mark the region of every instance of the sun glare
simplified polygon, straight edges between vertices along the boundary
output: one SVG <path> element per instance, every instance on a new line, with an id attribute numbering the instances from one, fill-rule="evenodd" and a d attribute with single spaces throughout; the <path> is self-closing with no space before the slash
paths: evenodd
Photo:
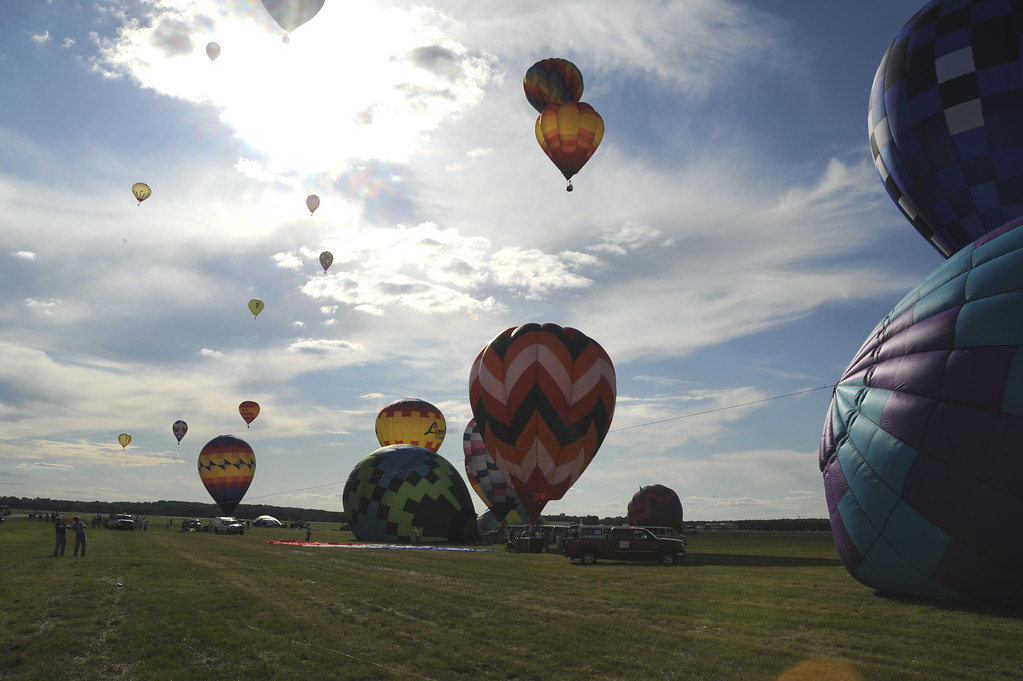
<path id="1" fill-rule="evenodd" d="M 366 158 L 391 163 L 405 162 L 421 142 L 423 134 L 478 101 L 489 72 L 481 60 L 467 55 L 464 48 L 448 39 L 415 10 L 379 9 L 372 3 L 331 3 L 327 4 L 314 19 L 295 31 L 287 44 L 250 17 L 215 16 L 213 30 L 197 30 L 190 38 L 193 50 L 186 54 L 166 52 L 171 26 L 200 25 L 193 4 L 182 7 L 178 22 L 156 20 L 151 26 L 128 29 L 105 49 L 106 60 L 132 73 L 147 86 L 170 95 L 209 104 L 219 110 L 221 119 L 261 156 L 271 172 L 338 173 Z M 215 61 L 210 60 L 204 48 L 214 39 L 222 50 Z"/>

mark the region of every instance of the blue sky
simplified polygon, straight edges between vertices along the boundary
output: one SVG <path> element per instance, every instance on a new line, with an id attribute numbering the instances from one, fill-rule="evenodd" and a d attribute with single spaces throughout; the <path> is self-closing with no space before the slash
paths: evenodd
<path id="1" fill-rule="evenodd" d="M 868 94 L 886 45 L 922 3 L 890 0 L 838 3 L 807 0 L 517 3 L 331 1 L 287 43 L 258 1 L 11 2 L 0 32 L 0 494 L 93 500 L 209 500 L 194 467 L 200 448 L 218 434 L 233 433 L 253 445 L 258 469 L 245 501 L 341 510 L 341 490 L 353 466 L 377 447 L 373 424 L 380 409 L 403 396 L 426 399 L 445 413 L 449 434 L 439 452 L 464 473 L 461 434 L 471 416 L 467 394 L 468 370 L 479 349 L 503 329 L 530 321 L 575 326 L 602 344 L 616 365 L 619 401 L 611 430 L 595 459 L 565 499 L 549 503 L 545 513 L 620 515 L 639 486 L 662 483 L 678 492 L 689 520 L 827 516 L 816 452 L 831 390 L 767 400 L 832 384 L 880 318 L 942 260 L 910 227 L 887 196 L 870 159 L 866 128 Z M 605 118 L 605 139 L 567 194 L 560 174 L 538 147 L 520 79 L 533 61 L 554 56 L 572 60 L 585 76 L 584 98 Z M 263 410 L 248 430 L 236 409 L 249 398 Z M 152 186 L 153 197 L 137 206 L 130 187 L 140 180 Z M 179 446 L 170 431 L 177 418 L 190 425 Z M 245 305 L 251 297 L 267 303 L 255 321 Z M 336 256 L 328 274 L 317 263 L 322 249 Z M 313 217 L 304 207 L 311 192 L 323 201 Z M 204 51 L 211 40 L 223 49 L 213 64 Z M 116 443 L 120 431 L 134 436 L 126 451 Z"/>

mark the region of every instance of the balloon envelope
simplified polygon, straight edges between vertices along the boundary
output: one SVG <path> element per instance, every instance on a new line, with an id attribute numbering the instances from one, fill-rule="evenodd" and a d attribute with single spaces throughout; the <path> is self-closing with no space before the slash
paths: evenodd
<path id="1" fill-rule="evenodd" d="M 248 303 L 248 308 L 251 313 L 256 317 L 261 313 L 265 306 L 263 301 L 259 299 L 251 299 Z"/>
<path id="2" fill-rule="evenodd" d="M 132 185 L 132 192 L 139 204 L 151 196 L 151 189 L 146 183 L 139 182 Z"/>
<path id="3" fill-rule="evenodd" d="M 502 522 L 507 514 L 519 505 L 517 497 L 486 448 L 481 435 L 477 428 L 475 419 L 470 419 L 463 434 L 463 448 L 465 456 L 465 470 L 472 488 L 494 514 L 498 522 Z"/>
<path id="4" fill-rule="evenodd" d="M 420 527 L 424 541 L 460 541 L 475 537 L 476 515 L 468 489 L 455 467 L 431 450 L 413 445 L 392 445 L 378 449 L 357 464 L 350 473 L 343 491 L 344 516 L 356 537 L 362 541 L 408 543 L 415 528 Z"/>
<path id="5" fill-rule="evenodd" d="M 224 516 L 231 516 L 248 489 L 253 478 L 256 464 L 253 450 L 244 440 L 228 435 L 221 435 L 208 442 L 201 450 L 198 460 L 198 470 L 200 478 L 214 501 L 221 509 Z"/>
<path id="6" fill-rule="evenodd" d="M 381 446 L 396 444 L 406 444 L 424 447 L 429 450 L 436 452 L 443 442 L 446 431 L 446 422 L 443 415 L 438 408 L 426 401 L 414 398 L 405 398 L 397 401 L 382 409 L 378 414 L 375 426 L 377 438 Z"/>
<path id="7" fill-rule="evenodd" d="M 913 289 L 872 331 L 836 386 L 821 438 L 820 460 L 834 540 L 841 559 L 850 574 L 868 586 L 890 594 L 1023 606 L 1023 548 L 1018 531 L 1023 514 L 1023 459 L 1018 452 L 1023 436 L 1023 324 L 1023 218 L 1018 218 L 956 253 Z"/>
<path id="8" fill-rule="evenodd" d="M 669 527 L 681 532 L 683 528 L 683 508 L 680 500 L 675 491 L 661 484 L 642 486 L 639 491 L 632 497 L 627 507 L 627 518 L 629 525 L 638 526 L 646 526 Z"/>
<path id="9" fill-rule="evenodd" d="M 595 456 L 611 424 L 616 400 L 616 380 L 612 362 L 602 347 L 577 329 L 550 324 L 530 324 L 507 329 L 492 340 L 478 355 L 470 371 L 470 404 L 486 448 L 532 519 L 536 519 L 548 501 L 562 498 Z"/>
<path id="10" fill-rule="evenodd" d="M 535 125 L 535 134 L 539 145 L 568 181 L 586 164 L 596 150 L 604 135 L 604 123 L 599 114 L 589 105 L 585 103 L 566 102 L 562 104 L 552 104 L 546 107 L 537 118 Z"/>
<path id="11" fill-rule="evenodd" d="M 325 251 L 320 254 L 319 259 L 322 269 L 326 272 L 332 264 L 334 259 L 332 253 Z"/>
<path id="12" fill-rule="evenodd" d="M 316 211 L 320 204 L 320 200 L 317 195 L 313 194 L 308 196 L 306 200 L 306 204 L 309 211 L 311 215 Z"/>
<path id="13" fill-rule="evenodd" d="M 529 104 L 540 113 L 550 104 L 561 104 L 568 101 L 579 102 L 583 92 L 583 78 L 577 67 L 570 61 L 558 58 L 549 58 L 538 61 L 528 69 L 523 79 L 523 88 Z"/>
<path id="14" fill-rule="evenodd" d="M 240 414 L 247 424 L 250 424 L 257 417 L 260 412 L 260 405 L 254 401 L 247 400 L 240 403 L 238 409 Z"/>
<path id="15" fill-rule="evenodd" d="M 1019 48 L 1023 35 L 1023 6 L 1018 3 L 994 3 L 981 12 L 957 0 L 932 0 L 910 19 L 894 39 L 878 67 L 870 96 L 868 127 L 872 155 L 888 193 L 915 228 L 945 258 L 1023 212 L 1023 137 L 1019 134 L 1023 111 L 1023 84 L 1020 77 Z"/>
<path id="16" fill-rule="evenodd" d="M 221 49 L 218 43 L 214 42 L 209 42 L 206 47 L 206 53 L 211 62 L 215 61 L 220 55 Z"/>
<path id="17" fill-rule="evenodd" d="M 324 5 L 324 0 L 262 0 L 262 4 L 266 10 L 281 28 L 288 32 L 293 31 L 314 17 Z"/>
<path id="18" fill-rule="evenodd" d="M 127 433 L 121 433 L 118 437 L 118 441 L 124 450 L 132 440 L 132 436 Z"/>
<path id="19" fill-rule="evenodd" d="M 186 422 L 182 420 L 176 420 L 172 425 L 172 431 L 176 438 L 179 444 L 184 436 L 187 432 L 188 427 Z"/>

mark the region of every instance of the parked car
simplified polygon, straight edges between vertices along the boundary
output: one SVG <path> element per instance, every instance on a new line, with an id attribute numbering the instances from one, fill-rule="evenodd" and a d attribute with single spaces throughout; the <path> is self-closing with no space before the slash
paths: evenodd
<path id="1" fill-rule="evenodd" d="M 227 534 L 244 534 L 245 528 L 245 523 L 237 518 L 231 517 L 216 517 L 213 522 L 213 533 L 218 534 L 224 533 Z"/>
<path id="2" fill-rule="evenodd" d="M 126 530 L 135 531 L 135 522 L 131 515 L 125 514 L 110 514 L 106 522 L 106 527 L 109 529 Z"/>
<path id="3" fill-rule="evenodd" d="M 679 539 L 683 542 L 683 545 L 687 544 L 684 536 L 675 529 L 670 527 L 650 526 L 640 526 L 648 530 L 655 535 L 659 537 L 667 537 Z"/>
<path id="4" fill-rule="evenodd" d="M 603 536 L 579 537 L 572 537 L 565 541 L 565 555 L 572 560 L 579 560 L 585 565 L 590 565 L 596 562 L 598 558 L 605 559 L 634 561 L 655 560 L 667 566 L 673 565 L 679 558 L 684 558 L 686 554 L 685 544 L 680 538 L 658 537 L 645 528 L 626 526 L 609 527 Z"/>
<path id="5" fill-rule="evenodd" d="M 181 524 L 181 531 L 186 532 L 202 532 L 203 526 L 200 520 L 196 519 L 186 519 Z"/>

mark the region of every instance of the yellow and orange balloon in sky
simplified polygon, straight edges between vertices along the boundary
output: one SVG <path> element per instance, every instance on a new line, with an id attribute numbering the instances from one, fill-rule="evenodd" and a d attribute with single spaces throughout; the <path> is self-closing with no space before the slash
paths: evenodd
<path id="1" fill-rule="evenodd" d="M 142 182 L 137 182 L 132 187 L 132 192 L 139 204 L 143 201 L 150 197 L 152 192 L 150 186 Z"/>

